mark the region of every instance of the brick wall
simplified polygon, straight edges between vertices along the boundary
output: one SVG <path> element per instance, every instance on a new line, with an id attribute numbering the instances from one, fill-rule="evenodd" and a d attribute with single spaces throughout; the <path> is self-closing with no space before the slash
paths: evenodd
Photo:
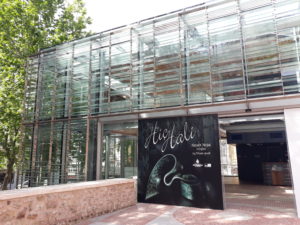
<path id="1" fill-rule="evenodd" d="M 136 198 L 135 181 L 130 179 L 114 179 L 110 180 L 96 181 L 89 182 L 70 184 L 57 185 L 9 191 L 0 192 L 0 225 L 32 225 L 71 224 L 82 219 L 96 216 L 130 206 L 135 205 L 137 201 Z"/>

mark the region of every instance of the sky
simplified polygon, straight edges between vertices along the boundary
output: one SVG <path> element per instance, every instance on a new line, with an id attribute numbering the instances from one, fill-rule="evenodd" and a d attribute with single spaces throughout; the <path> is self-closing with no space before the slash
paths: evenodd
<path id="1" fill-rule="evenodd" d="M 89 28 L 94 32 L 99 32 L 140 21 L 141 20 L 145 19 L 159 15 L 198 4 L 204 1 L 201 0 L 84 0 L 87 10 L 88 16 L 92 17 L 93 23 Z"/>

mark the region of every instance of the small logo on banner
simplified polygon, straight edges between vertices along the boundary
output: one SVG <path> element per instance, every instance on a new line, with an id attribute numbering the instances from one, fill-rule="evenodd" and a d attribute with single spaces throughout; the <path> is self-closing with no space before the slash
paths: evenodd
<path id="1" fill-rule="evenodd" d="M 203 164 L 200 164 L 199 159 L 196 159 L 195 164 L 194 162 L 193 166 L 199 168 L 203 167 Z"/>

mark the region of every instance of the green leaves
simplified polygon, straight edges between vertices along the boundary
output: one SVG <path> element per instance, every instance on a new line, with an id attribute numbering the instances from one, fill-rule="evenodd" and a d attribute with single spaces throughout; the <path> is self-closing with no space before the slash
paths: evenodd
<path id="1" fill-rule="evenodd" d="M 24 96 L 25 65 L 28 57 L 31 55 L 37 54 L 39 50 L 58 44 L 88 35 L 89 33 L 85 31 L 86 27 L 91 21 L 86 15 L 86 11 L 82 0 L 74 0 L 74 3 L 66 6 L 64 0 L 1 0 L 0 3 L 0 154 L 0 164 L 5 162 L 9 165 L 16 163 L 16 158 L 19 146 L 20 128 L 21 121 L 22 103 Z"/>
<path id="2" fill-rule="evenodd" d="M 82 0 L 74 0 L 74 3 L 66 6 L 62 0 L 49 0 L 45 1 L 35 0 L 28 1 L 18 0 L 3 0 L 0 4 L 0 52 L 10 55 L 11 57 L 24 58 L 36 53 L 41 49 L 67 41 L 83 37 L 90 33 L 85 32 L 86 25 L 91 23 L 90 18 L 86 17 L 86 12 Z"/>

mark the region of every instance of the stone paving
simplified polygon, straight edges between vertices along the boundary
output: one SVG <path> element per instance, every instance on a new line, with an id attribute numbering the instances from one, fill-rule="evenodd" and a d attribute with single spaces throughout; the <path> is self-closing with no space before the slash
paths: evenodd
<path id="1" fill-rule="evenodd" d="M 290 187 L 274 186 L 248 185 L 226 185 L 225 190 L 225 198 L 226 210 L 220 210 L 202 209 L 198 208 L 151 204 L 138 203 L 137 205 L 108 214 L 83 221 L 76 225 L 184 225 L 216 225 L 220 224 L 227 225 L 254 225 L 295 225 L 300 224 L 300 219 L 296 218 L 293 192 Z"/>

